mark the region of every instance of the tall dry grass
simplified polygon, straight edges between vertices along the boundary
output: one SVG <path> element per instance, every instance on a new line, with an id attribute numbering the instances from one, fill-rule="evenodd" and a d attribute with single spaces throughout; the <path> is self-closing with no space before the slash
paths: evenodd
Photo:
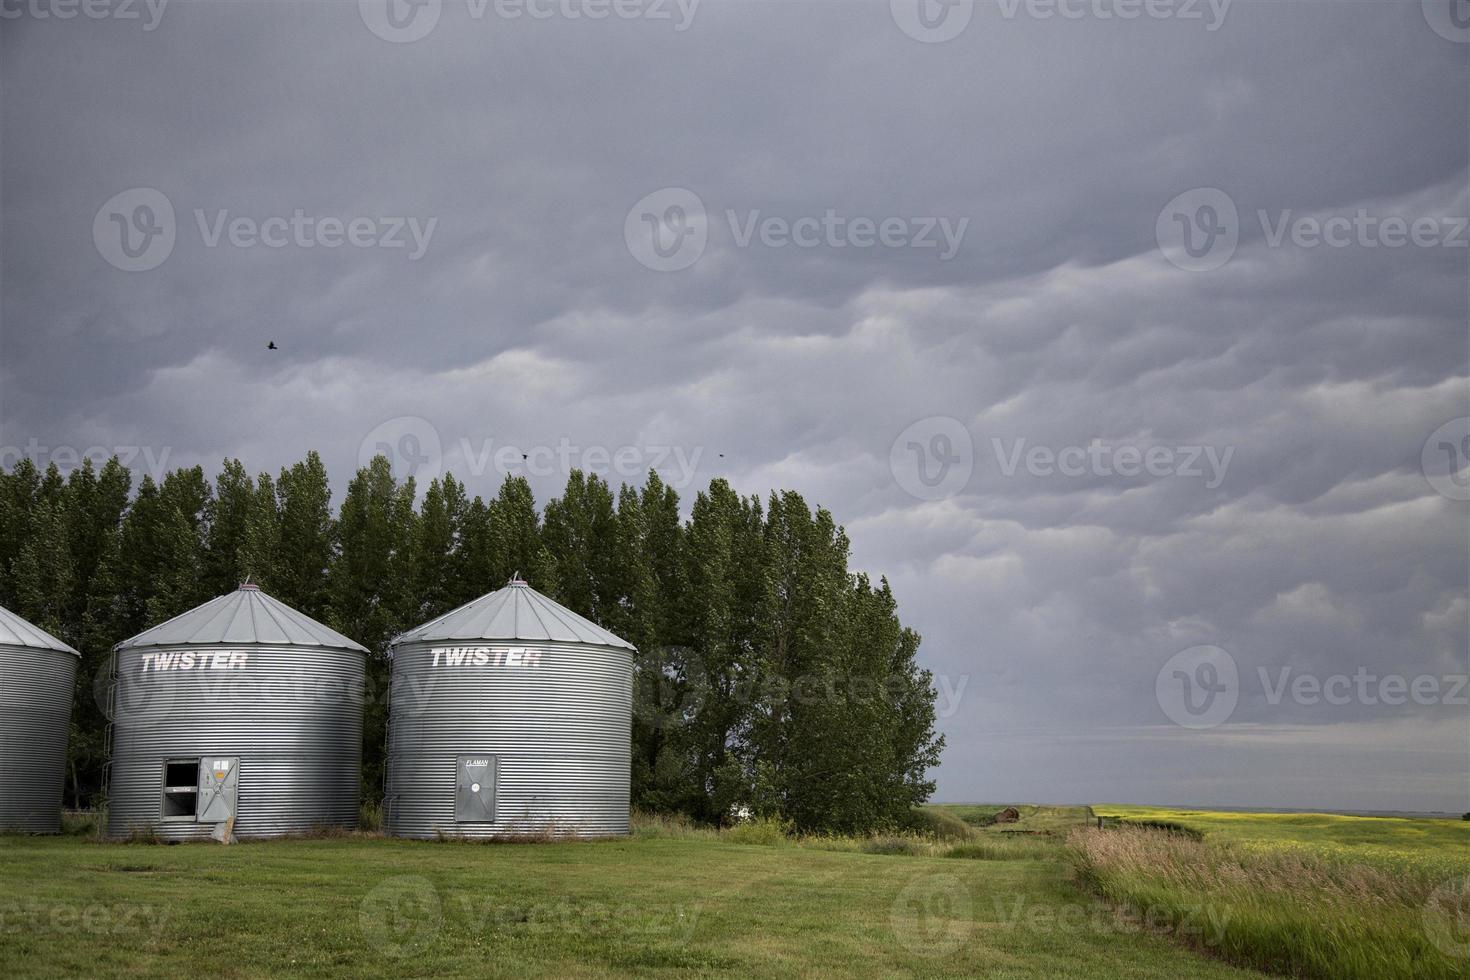
<path id="1" fill-rule="evenodd" d="M 1241 848 L 1154 830 L 1128 827 L 1076 830 L 1068 838 L 1068 849 L 1080 878 L 1110 899 L 1139 909 L 1184 915 L 1204 913 L 1222 926 L 1205 950 L 1241 964 L 1293 976 L 1372 979 L 1470 977 L 1470 959 L 1460 957 L 1436 925 L 1446 925 L 1452 934 L 1463 923 L 1430 921 L 1445 910 L 1432 900 L 1445 883 L 1437 864 L 1363 862 L 1301 848 Z"/>

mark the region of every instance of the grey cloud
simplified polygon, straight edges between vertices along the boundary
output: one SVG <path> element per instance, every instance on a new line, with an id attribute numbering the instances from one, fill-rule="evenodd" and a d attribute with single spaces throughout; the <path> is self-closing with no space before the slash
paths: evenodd
<path id="1" fill-rule="evenodd" d="M 1254 214 L 1466 213 L 1468 51 L 1429 30 L 1417 4 L 1234 4 L 1217 32 L 1181 22 L 1062 23 L 1013 18 L 982 2 L 965 34 L 941 46 L 916 43 L 897 29 L 884 2 L 769 4 L 704 0 L 687 32 L 648 22 L 475 21 L 453 0 L 432 35 L 402 46 L 373 37 L 352 5 L 173 2 L 153 33 L 111 22 L 6 21 L 0 28 L 0 201 L 0 444 L 149 445 L 212 471 L 226 454 L 266 470 L 321 449 L 340 493 L 369 431 L 395 415 L 427 418 L 443 443 L 445 465 L 490 494 L 500 474 L 471 474 L 460 442 L 702 448 L 695 484 L 724 475 L 745 493 L 790 485 L 849 526 L 858 564 L 890 577 L 933 670 L 970 677 L 939 775 L 941 797 L 1389 806 L 1467 809 L 1470 787 L 1445 746 L 1468 733 L 1463 708 L 1273 705 L 1246 689 L 1230 725 L 1203 736 L 1170 729 L 1153 693 L 1156 671 L 1173 652 L 1201 643 L 1230 649 L 1247 678 L 1266 670 L 1465 672 L 1469 630 L 1463 505 L 1437 496 L 1418 471 L 1422 442 L 1443 421 L 1470 413 L 1465 249 L 1271 248 Z M 726 209 L 763 215 L 969 218 L 963 247 L 951 262 L 919 249 L 738 247 L 723 222 Z M 205 247 L 193 211 L 264 217 L 437 216 L 423 259 L 389 249 Z M 1104 443 L 1235 448 L 1224 479 L 1003 474 L 990 439 L 1057 447 Z M 705 254 L 683 273 L 648 271 L 624 247 L 623 220 L 638 198 L 668 185 L 695 190 L 714 224 Z M 109 267 L 90 238 L 96 209 L 114 193 L 138 185 L 163 190 L 180 218 L 176 250 L 152 273 Z M 1225 189 L 1242 215 L 1240 246 L 1221 270 L 1189 274 L 1166 263 L 1154 243 L 1159 210 L 1181 191 Z M 888 469 L 891 443 L 909 424 L 932 415 L 960 419 L 973 438 L 975 471 L 964 489 L 937 503 L 910 498 Z M 1364 749 L 1365 733 L 1386 733 L 1413 758 Z M 560 474 L 536 478 L 541 500 L 558 491 Z M 1235 734 L 1277 732 L 1281 749 Z"/>

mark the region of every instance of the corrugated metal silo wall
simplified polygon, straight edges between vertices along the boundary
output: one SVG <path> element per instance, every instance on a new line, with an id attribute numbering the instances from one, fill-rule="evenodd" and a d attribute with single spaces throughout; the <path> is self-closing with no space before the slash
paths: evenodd
<path id="1" fill-rule="evenodd" d="M 166 840 L 207 839 L 216 825 L 162 819 L 163 764 L 171 758 L 239 757 L 236 835 L 243 838 L 278 836 L 329 827 L 356 828 L 359 814 L 365 659 L 361 652 L 329 649 L 252 646 L 129 648 L 117 652 L 108 830 L 113 837 L 147 830 Z M 185 659 L 174 660 L 170 669 L 145 669 L 144 656 L 206 654 L 241 653 L 247 660 L 232 667 L 198 666 L 184 669 Z"/>
<path id="2" fill-rule="evenodd" d="M 631 761 L 632 650 L 539 641 L 522 644 L 437 641 L 396 647 L 393 657 L 385 828 L 397 837 L 611 836 L 628 833 Z M 456 823 L 457 758 L 482 754 L 496 757 L 495 823 Z M 435 647 L 485 652 L 483 666 L 466 656 L 467 663 L 433 665 Z M 537 655 L 535 666 L 507 666 L 506 653 L 521 649 Z"/>
<path id="3" fill-rule="evenodd" d="M 60 814 L 77 657 L 71 653 L 30 648 L 0 646 L 0 830 L 55 834 L 60 828 Z"/>

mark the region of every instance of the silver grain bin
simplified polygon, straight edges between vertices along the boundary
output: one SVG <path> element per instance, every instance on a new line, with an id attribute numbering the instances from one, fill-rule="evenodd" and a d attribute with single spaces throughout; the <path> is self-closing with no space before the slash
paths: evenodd
<path id="1" fill-rule="evenodd" d="M 524 581 L 512 580 L 508 585 L 398 637 L 392 644 L 389 740 L 384 818 L 386 831 L 396 836 L 490 838 L 625 835 L 629 830 L 633 646 L 529 587 Z"/>
<path id="2" fill-rule="evenodd" d="M 0 606 L 0 830 L 55 834 L 60 828 L 60 814 L 75 677 L 80 655 L 75 649 Z"/>
<path id="3" fill-rule="evenodd" d="M 327 827 L 354 828 L 359 818 L 361 745 L 366 649 L 248 584 L 118 644 L 114 649 L 113 721 L 108 832 L 115 838 L 145 831 L 167 840 L 279 836 Z"/>

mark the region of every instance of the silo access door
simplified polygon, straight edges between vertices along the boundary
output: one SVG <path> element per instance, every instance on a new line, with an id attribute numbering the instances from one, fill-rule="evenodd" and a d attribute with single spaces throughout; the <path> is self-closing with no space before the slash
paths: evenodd
<path id="1" fill-rule="evenodd" d="M 196 820 L 201 823 L 225 823 L 233 820 L 236 816 L 239 758 L 202 757 L 200 761 L 198 802 Z"/>
<path id="2" fill-rule="evenodd" d="M 456 822 L 467 823 L 493 823 L 495 819 L 495 785 L 497 773 L 497 760 L 493 755 L 458 756 L 457 765 Z"/>

